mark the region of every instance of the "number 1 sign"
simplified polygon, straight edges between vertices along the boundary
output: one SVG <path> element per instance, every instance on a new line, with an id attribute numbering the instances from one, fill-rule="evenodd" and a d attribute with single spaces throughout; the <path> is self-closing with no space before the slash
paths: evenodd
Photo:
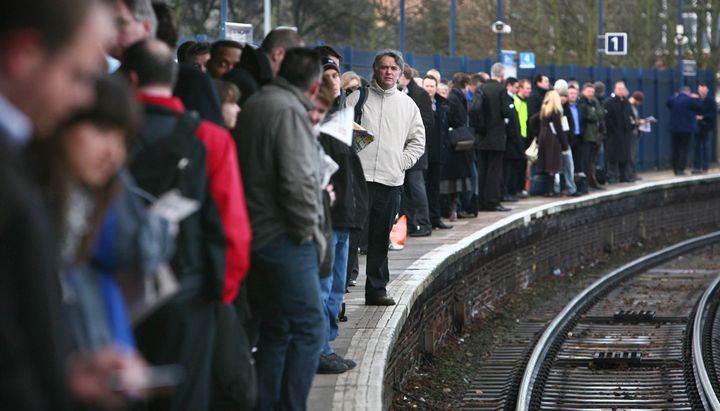
<path id="1" fill-rule="evenodd" d="M 627 55 L 627 33 L 605 33 L 605 55 Z"/>

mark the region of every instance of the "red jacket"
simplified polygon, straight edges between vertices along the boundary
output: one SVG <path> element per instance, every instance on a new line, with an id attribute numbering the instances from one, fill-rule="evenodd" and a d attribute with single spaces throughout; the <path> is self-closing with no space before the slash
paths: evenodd
<path id="1" fill-rule="evenodd" d="M 251 229 L 237 156 L 236 145 L 230 134 L 227 130 L 208 121 L 202 120 L 195 134 L 205 145 L 207 153 L 207 162 L 210 191 L 211 195 L 220 214 L 226 238 L 226 261 L 223 299 L 223 303 L 231 303 L 235 298 L 250 266 L 250 255 Z M 143 103 L 165 107 L 181 113 L 185 111 L 184 105 L 178 97 L 163 97 L 141 94 L 137 97 Z"/>

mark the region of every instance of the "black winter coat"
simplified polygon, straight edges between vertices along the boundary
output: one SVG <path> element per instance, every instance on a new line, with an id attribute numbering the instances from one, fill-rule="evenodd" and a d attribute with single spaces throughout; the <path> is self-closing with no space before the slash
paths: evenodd
<path id="1" fill-rule="evenodd" d="M 433 126 L 434 120 L 434 114 L 432 110 L 432 100 L 427 92 L 421 87 L 417 85 L 414 81 L 410 81 L 407 88 L 409 97 L 411 97 L 418 107 L 424 124 L 426 137 Z M 428 158 L 427 151 L 428 147 L 427 138 L 426 138 L 425 149 L 424 153 L 410 169 L 411 170 L 423 170 L 427 169 L 428 163 Z"/>
<path id="2" fill-rule="evenodd" d="M 484 94 L 483 106 L 483 110 L 485 114 L 485 133 L 478 136 L 479 138 L 477 149 L 488 151 L 505 151 L 507 142 L 505 120 L 510 115 L 508 106 L 504 104 L 504 98 L 507 94 L 505 87 L 496 80 L 491 79 L 482 85 L 481 89 Z"/>
<path id="3" fill-rule="evenodd" d="M 368 216 L 368 190 L 360 159 L 352 148 L 327 134 L 321 134 L 319 141 L 325 152 L 329 156 L 338 164 L 339 168 L 330 178 L 334 188 L 336 199 L 331 209 L 332 228 L 342 230 L 361 230 Z"/>
<path id="4" fill-rule="evenodd" d="M 437 93 L 434 98 L 435 104 L 434 121 L 429 133 L 426 134 L 426 151 L 430 163 L 438 163 L 443 164 L 446 162 L 450 148 L 448 119 L 449 113 L 448 101 Z"/>
<path id="5" fill-rule="evenodd" d="M 606 113 L 605 118 L 605 122 L 607 130 L 607 138 L 605 144 L 605 149 L 606 161 L 610 162 L 625 163 L 630 161 L 630 148 L 633 135 L 633 127 L 632 120 L 633 114 L 631 105 L 625 98 L 614 97 L 605 103 L 605 107 Z"/>
<path id="6" fill-rule="evenodd" d="M 0 127 L 0 221 L 0 310 L 4 319 L 0 323 L 0 362 L 2 366 L 2 383 L 0 387 L 0 399 L 3 409 L 16 410 L 71 410 L 66 371 L 67 342 L 62 314 L 61 294 L 52 225 L 39 191 L 29 178 L 17 152 L 10 149 L 9 140 Z"/>
<path id="7" fill-rule="evenodd" d="M 528 119 L 532 117 L 534 114 L 539 113 L 547 90 L 539 88 L 536 86 L 534 86 L 532 91 L 527 100 L 528 112 Z"/>
<path id="8" fill-rule="evenodd" d="M 471 176 L 471 159 L 470 154 L 473 150 L 455 151 L 452 147 L 448 147 L 449 153 L 443 172 L 442 179 L 447 180 L 463 179 Z M 448 104 L 449 108 L 448 123 L 450 128 L 466 126 L 468 121 L 467 108 L 467 101 L 464 94 L 461 90 L 453 88 L 448 95 Z"/>
<path id="9" fill-rule="evenodd" d="M 512 97 L 506 93 L 504 97 L 504 103 L 508 108 L 509 116 L 506 125 L 507 142 L 504 159 L 520 160 L 524 159 L 525 141 L 522 137 L 520 129 L 520 123 L 518 114 L 514 106 L 514 101 Z"/>

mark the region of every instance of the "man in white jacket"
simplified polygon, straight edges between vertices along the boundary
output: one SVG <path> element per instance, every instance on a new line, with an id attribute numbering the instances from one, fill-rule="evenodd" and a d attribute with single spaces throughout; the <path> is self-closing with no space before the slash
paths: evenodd
<path id="1" fill-rule="evenodd" d="M 425 144 L 425 130 L 418 107 L 411 98 L 397 89 L 397 83 L 404 66 L 402 55 L 398 50 L 384 49 L 376 55 L 373 65 L 373 76 L 362 111 L 361 125 L 376 139 L 358 153 L 360 158 L 368 185 L 369 201 L 368 241 L 365 295 L 366 305 L 394 305 L 395 301 L 387 293 L 386 286 L 389 281 L 388 256 L 389 234 L 398 211 L 405 170 L 413 166 L 423 153 Z M 361 92 L 357 91 L 347 97 L 346 106 L 354 106 L 359 100 Z"/>

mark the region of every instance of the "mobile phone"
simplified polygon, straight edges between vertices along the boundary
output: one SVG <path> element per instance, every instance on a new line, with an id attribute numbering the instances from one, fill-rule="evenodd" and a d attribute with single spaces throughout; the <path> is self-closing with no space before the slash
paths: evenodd
<path id="1" fill-rule="evenodd" d="M 108 376 L 107 381 L 109 388 L 114 391 L 123 391 L 131 393 L 142 391 L 161 389 L 160 390 L 175 388 L 182 382 L 185 376 L 185 372 L 182 366 L 174 364 L 168 365 L 145 367 L 137 367 L 120 370 L 113 372 Z"/>

